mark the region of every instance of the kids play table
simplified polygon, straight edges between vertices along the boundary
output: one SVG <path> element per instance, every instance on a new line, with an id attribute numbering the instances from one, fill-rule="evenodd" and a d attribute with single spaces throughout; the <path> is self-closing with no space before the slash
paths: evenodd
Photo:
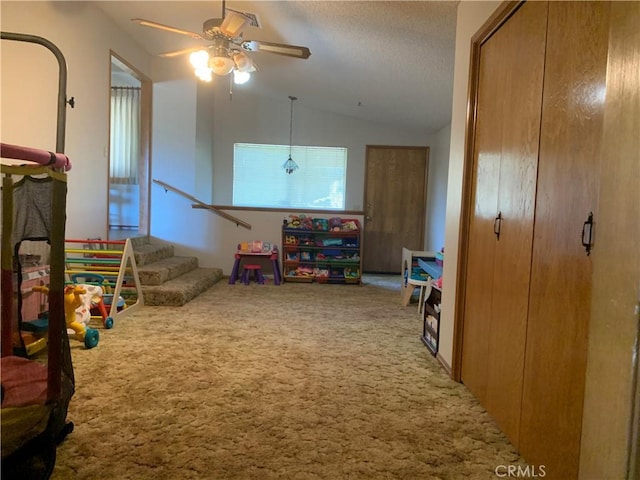
<path id="1" fill-rule="evenodd" d="M 234 256 L 235 258 L 234 265 L 229 280 L 229 284 L 235 284 L 236 281 L 240 272 L 240 267 L 243 260 L 251 262 L 258 258 L 261 258 L 270 260 L 272 264 L 274 284 L 279 286 L 282 280 L 279 262 L 279 254 L 277 250 L 273 250 L 268 252 L 255 252 L 237 251 Z"/>

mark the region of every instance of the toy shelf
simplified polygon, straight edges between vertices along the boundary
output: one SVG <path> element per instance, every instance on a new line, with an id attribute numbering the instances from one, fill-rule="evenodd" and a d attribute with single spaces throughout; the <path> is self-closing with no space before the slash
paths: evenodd
<path id="1" fill-rule="evenodd" d="M 351 219 L 340 219 L 334 230 L 325 229 L 321 219 L 314 219 L 313 228 L 293 228 L 284 224 L 282 231 L 282 257 L 283 281 L 287 282 L 357 284 L 361 283 L 362 262 L 361 257 L 361 233 L 359 221 Z M 317 225 L 321 225 L 321 229 L 316 229 Z"/>
<path id="2" fill-rule="evenodd" d="M 422 341 L 431 353 L 436 356 L 438 352 L 439 343 L 440 325 L 441 295 L 441 290 L 435 286 L 433 286 L 429 296 L 424 302 L 423 315 L 423 332 L 421 338 Z"/>

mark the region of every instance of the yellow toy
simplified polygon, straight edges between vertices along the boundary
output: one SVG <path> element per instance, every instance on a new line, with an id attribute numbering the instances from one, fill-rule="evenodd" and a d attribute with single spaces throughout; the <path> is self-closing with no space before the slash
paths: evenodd
<path id="1" fill-rule="evenodd" d="M 99 332 L 94 329 L 86 327 L 83 323 L 77 321 L 76 309 L 85 305 L 82 296 L 87 292 L 83 287 L 70 285 L 64 288 L 64 300 L 65 320 L 67 328 L 74 332 L 71 337 L 83 342 L 86 348 L 90 349 L 98 345 L 99 339 Z M 32 290 L 48 293 L 49 289 L 45 286 L 35 286 Z"/>

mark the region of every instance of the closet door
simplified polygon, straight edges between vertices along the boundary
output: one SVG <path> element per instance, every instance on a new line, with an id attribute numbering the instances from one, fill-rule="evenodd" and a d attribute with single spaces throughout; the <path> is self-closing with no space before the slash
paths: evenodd
<path id="1" fill-rule="evenodd" d="M 497 212 L 498 186 L 500 168 L 502 125 L 497 119 L 502 118 L 503 102 L 491 102 L 496 99 L 502 86 L 500 82 L 493 82 L 490 74 L 493 68 L 498 67 L 504 69 L 500 52 L 503 44 L 507 42 L 503 35 L 496 34 L 482 48 L 478 94 L 478 107 L 474 150 L 474 164 L 472 190 L 473 212 L 469 221 L 469 232 L 467 262 L 467 275 L 465 286 L 465 308 L 463 338 L 463 349 L 461 375 L 462 381 L 484 406 L 485 405 L 488 372 L 487 361 L 489 338 L 488 334 L 491 321 L 491 296 L 493 280 L 493 271 L 496 241 L 493 232 L 494 218 Z"/>
<path id="2" fill-rule="evenodd" d="M 640 372 L 634 371 L 635 345 L 638 340 L 638 306 L 640 287 L 640 120 L 640 2 L 613 2 L 611 8 L 608 60 L 607 87 L 603 129 L 602 159 L 606 166 L 600 182 L 597 233 L 597 243 L 592 254 L 593 260 L 592 308 L 589 330 L 589 342 L 581 445 L 580 474 L 583 478 L 619 478 L 640 479 Z M 635 407 L 632 399 L 634 387 L 636 391 Z M 629 451 L 632 461 L 627 464 Z"/>
<path id="3" fill-rule="evenodd" d="M 462 380 L 491 414 L 505 434 L 516 444 L 518 440 L 528 299 L 538 147 L 546 30 L 547 3 L 531 2 L 525 4 L 490 38 L 481 47 L 477 121 L 476 125 L 473 188 L 474 213 L 470 222 L 463 339 Z"/>
<path id="4" fill-rule="evenodd" d="M 581 244 L 583 224 L 592 211 L 597 225 L 597 192 L 601 167 L 599 159 L 606 77 L 609 2 L 550 2 L 536 206 L 524 383 L 521 420 L 520 451 L 530 465 L 546 465 L 547 479 L 577 479 L 581 428 L 591 291 L 591 259 Z"/>

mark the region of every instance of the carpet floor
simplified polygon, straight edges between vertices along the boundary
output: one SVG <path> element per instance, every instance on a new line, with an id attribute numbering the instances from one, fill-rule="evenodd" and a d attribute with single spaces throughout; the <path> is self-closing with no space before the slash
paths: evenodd
<path id="1" fill-rule="evenodd" d="M 119 320 L 111 331 L 100 329 L 100 344 L 88 351 L 78 342 L 71 341 L 77 387 L 67 417 L 75 423 L 75 430 L 59 447 L 53 479 L 217 480 L 406 479 L 495 479 L 498 465 L 524 464 L 516 451 L 464 385 L 453 382 L 420 341 L 421 323 L 415 305 L 402 308 L 396 283 L 372 280 L 363 286 L 303 284 L 231 285 L 221 281 L 183 307 L 145 307 Z"/>

